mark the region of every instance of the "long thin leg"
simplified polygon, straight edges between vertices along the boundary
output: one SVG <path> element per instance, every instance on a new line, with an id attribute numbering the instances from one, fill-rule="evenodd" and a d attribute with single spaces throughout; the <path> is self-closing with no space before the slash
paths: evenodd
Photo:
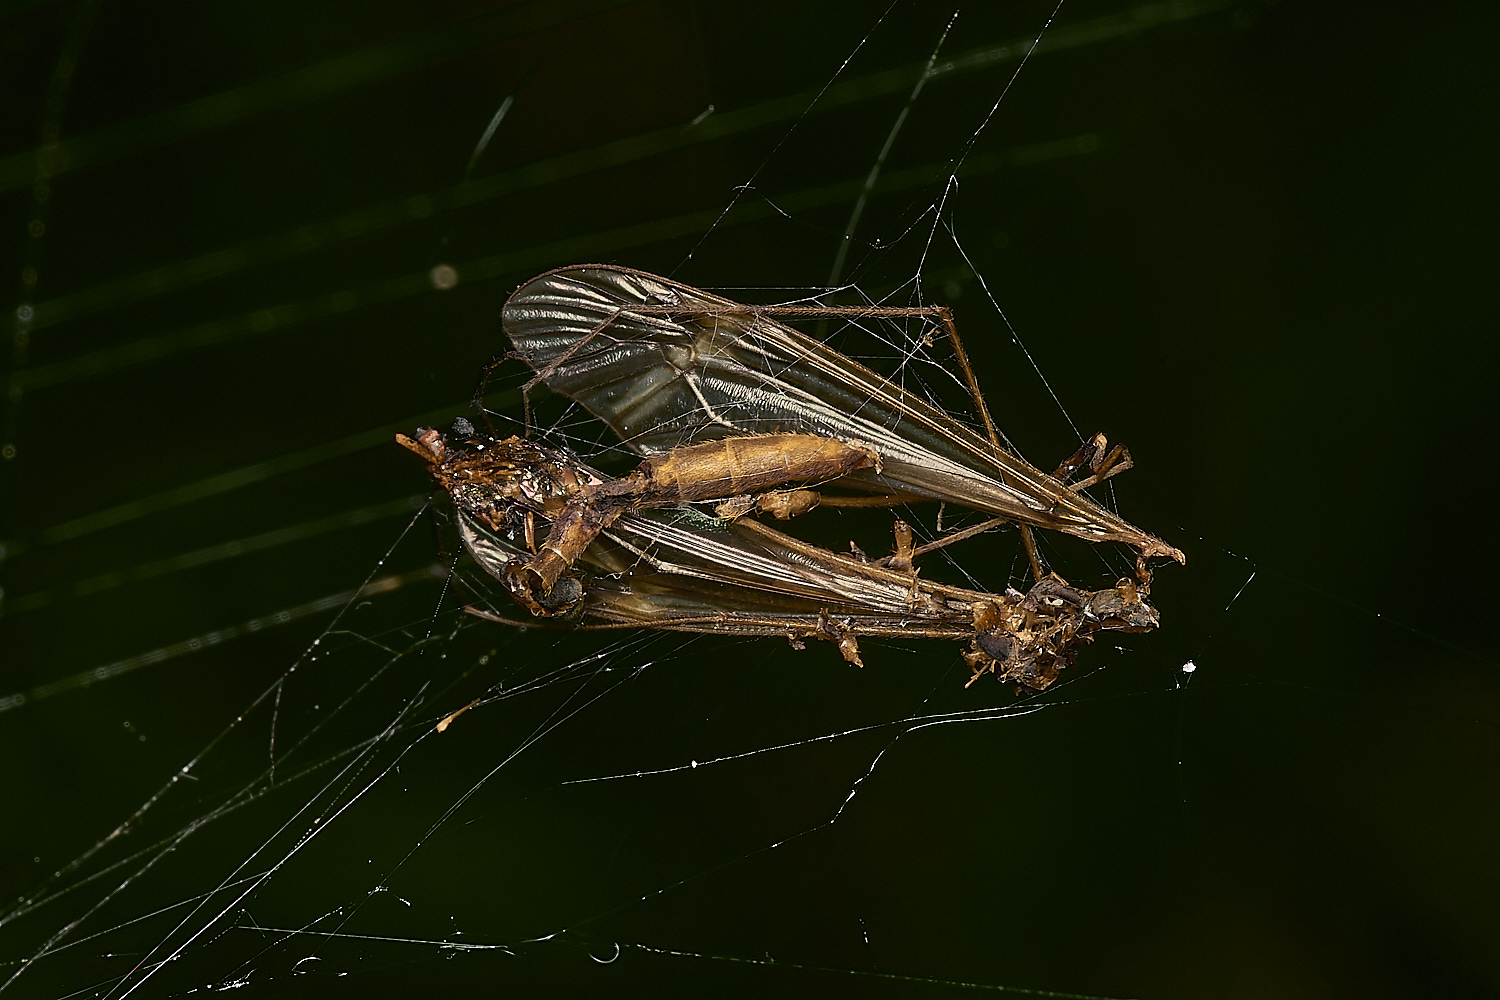
<path id="1" fill-rule="evenodd" d="M 507 354 L 493 359 L 483 367 L 478 383 L 471 399 L 471 404 L 478 412 L 491 436 L 499 438 L 500 435 L 490 418 L 490 411 L 485 407 L 483 402 L 489 381 L 495 369 L 510 358 Z M 529 395 L 523 391 L 523 416 L 525 433 L 529 437 L 532 423 Z"/>
<path id="2" fill-rule="evenodd" d="M 1002 524 L 1009 523 L 1009 519 L 996 517 L 969 527 L 961 529 L 912 549 L 910 558 L 915 559 L 929 552 L 937 550 L 986 532 Z M 888 565 L 893 557 L 886 557 L 874 561 L 876 565 Z"/>
<path id="3" fill-rule="evenodd" d="M 1096 433 L 1093 437 L 1086 441 L 1052 473 L 1053 478 L 1065 483 L 1081 468 L 1087 465 L 1097 471 L 1100 460 L 1107 447 L 1107 438 L 1101 433 Z"/>
<path id="4" fill-rule="evenodd" d="M 1017 522 L 1022 540 L 1035 581 L 1040 582 L 1046 575 L 1041 565 L 1032 531 L 1029 525 L 1022 522 Z"/>
<path id="5" fill-rule="evenodd" d="M 1133 461 L 1127 449 L 1120 445 L 1108 450 L 1107 437 L 1102 433 L 1096 433 L 1052 473 L 1053 478 L 1065 483 L 1083 466 L 1089 466 L 1093 474 L 1081 481 L 1069 484 L 1069 488 L 1076 492 L 1090 487 L 1133 467 Z"/>
<path id="6" fill-rule="evenodd" d="M 1101 460 L 1094 474 L 1076 483 L 1070 484 L 1070 489 L 1077 491 L 1086 489 L 1133 467 L 1133 460 L 1128 451 L 1121 445 L 1116 445 L 1105 458 Z"/>
<path id="7" fill-rule="evenodd" d="M 872 496 L 830 496 L 826 494 L 820 494 L 819 506 L 856 508 L 861 507 L 884 507 L 910 503 L 926 499 L 913 495 L 896 494 Z"/>

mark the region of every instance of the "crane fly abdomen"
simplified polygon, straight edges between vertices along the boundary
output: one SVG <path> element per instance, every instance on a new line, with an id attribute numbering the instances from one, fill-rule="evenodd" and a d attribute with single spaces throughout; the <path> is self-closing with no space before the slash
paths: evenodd
<path id="1" fill-rule="evenodd" d="M 799 435 L 768 435 L 729 439 L 681 448 L 645 461 L 628 476 L 581 487 L 568 500 L 533 559 L 507 571 L 505 580 L 516 599 L 536 615 L 551 614 L 543 599 L 599 534 L 626 511 L 661 506 L 674 506 L 776 489 L 790 483 L 837 479 L 862 469 L 878 467 L 878 459 L 871 450 L 830 439 Z"/>
<path id="2" fill-rule="evenodd" d="M 879 457 L 867 447 L 847 444 L 836 439 L 793 434 L 730 438 L 684 447 L 647 459 L 626 481 L 641 477 L 645 482 L 638 495 L 646 501 L 698 502 L 777 489 L 792 483 L 832 481 L 861 470 L 879 468 Z"/>

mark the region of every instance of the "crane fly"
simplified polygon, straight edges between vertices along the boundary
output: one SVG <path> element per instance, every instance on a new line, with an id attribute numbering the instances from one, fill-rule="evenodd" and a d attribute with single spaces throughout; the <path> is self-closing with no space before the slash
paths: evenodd
<path id="1" fill-rule="evenodd" d="M 1094 502 L 1082 490 L 1132 465 L 1127 451 L 1097 435 L 1051 474 L 1039 470 L 1006 445 L 992 422 L 947 307 L 747 305 L 641 271 L 609 265 L 581 265 L 550 271 L 523 284 L 505 303 L 501 320 L 518 356 L 535 370 L 528 389 L 538 383 L 574 400 L 608 424 L 633 452 L 649 458 L 718 439 L 770 434 L 792 434 L 829 438 L 872 450 L 879 462 L 839 477 L 836 485 L 886 496 L 887 502 L 927 498 L 971 508 L 1020 525 L 1036 578 L 1044 578 L 1028 529 L 1047 528 L 1096 542 L 1119 542 L 1136 549 L 1138 578 L 1149 586 L 1148 560 L 1161 556 L 1185 562 L 1182 552 Z M 938 407 L 776 318 L 924 317 L 940 324 L 953 342 L 957 364 L 986 429 L 982 436 Z M 1092 474 L 1071 483 L 1070 478 L 1086 465 Z"/>
<path id="2" fill-rule="evenodd" d="M 1079 591 L 1050 576 L 1023 593 L 1010 589 L 999 596 L 920 579 L 912 566 L 911 530 L 896 522 L 897 558 L 888 565 L 810 545 L 753 520 L 727 521 L 700 513 L 695 506 L 623 506 L 600 527 L 543 594 L 515 586 L 519 568 L 535 563 L 556 520 L 579 506 L 571 501 L 581 493 L 611 480 L 572 456 L 520 437 L 498 439 L 475 432 L 464 422 L 451 440 L 432 428 L 397 440 L 426 460 L 433 475 L 452 498 L 460 538 L 477 565 L 506 586 L 537 619 L 520 622 L 490 610 L 469 607 L 470 612 L 495 621 L 586 628 L 641 628 L 747 636 L 783 636 L 799 648 L 810 638 L 832 642 L 848 662 L 862 666 L 858 642 L 863 636 L 961 640 L 973 680 L 989 672 L 1019 688 L 1046 689 L 1073 660 L 1076 649 L 1104 631 L 1145 632 L 1157 627 L 1158 617 L 1131 579 L 1097 592 Z"/>

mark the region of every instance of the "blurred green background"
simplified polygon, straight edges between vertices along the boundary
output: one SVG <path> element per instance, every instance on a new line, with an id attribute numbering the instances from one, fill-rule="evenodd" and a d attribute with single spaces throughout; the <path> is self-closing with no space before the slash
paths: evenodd
<path id="1" fill-rule="evenodd" d="M 1049 3 L 964 4 L 885 161 L 837 280 L 953 305 L 997 419 L 1025 454 L 1047 466 L 1097 428 L 1130 445 L 1138 465 L 1114 486 L 1122 514 L 1186 549 L 1190 565 L 1158 574 L 1161 632 L 1087 650 L 1073 682 L 1029 700 L 966 679 L 954 647 L 867 643 L 862 673 L 821 647 L 664 636 L 520 632 L 466 618 L 443 581 L 422 468 L 391 436 L 465 413 L 481 367 L 505 348 L 495 316 L 511 288 L 553 265 L 611 260 L 760 302 L 826 285 L 857 197 L 954 11 L 936 3 L 569 2 L 72 4 L 12 1 L 0 8 L 0 276 L 12 281 L 0 475 L 1 982 L 12 996 L 165 996 L 235 984 L 273 996 L 514 991 L 560 995 L 942 995 L 980 987 L 1104 997 L 1463 997 L 1500 993 L 1495 805 L 1497 729 L 1489 429 L 1493 410 L 1498 8 L 1490 4 L 1122 3 L 1068 0 L 1007 93 L 1021 55 L 1053 11 Z M 1004 586 L 1014 546 L 996 536 L 958 556 L 988 586 Z M 1057 550 L 1069 578 L 1090 583 L 1111 567 Z M 504 370 L 491 404 L 517 415 L 516 372 Z M 515 101 L 470 172 L 471 152 L 508 95 Z M 487 699 L 439 737 L 432 724 L 476 698 Z M 1013 342 L 981 278 L 1035 360 Z"/>

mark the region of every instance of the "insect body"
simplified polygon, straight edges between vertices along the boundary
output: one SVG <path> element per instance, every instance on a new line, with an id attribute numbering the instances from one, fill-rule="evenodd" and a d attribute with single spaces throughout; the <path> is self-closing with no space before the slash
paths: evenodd
<path id="1" fill-rule="evenodd" d="M 515 597 L 535 614 L 548 614 L 547 595 L 596 536 L 625 512 L 751 494 L 797 482 L 835 479 L 860 469 L 875 467 L 879 460 L 869 449 L 805 435 L 771 435 L 729 439 L 684 447 L 650 458 L 623 479 L 607 479 L 546 449 L 517 438 L 478 444 L 468 453 L 449 454 L 440 434 L 427 428 L 416 441 L 398 434 L 399 443 L 434 463 L 434 472 L 448 490 L 477 508 L 498 508 L 508 516 L 526 516 L 526 538 L 534 557 L 508 567 L 505 580 Z M 550 518 L 551 524 L 542 543 L 536 544 L 535 517 Z"/>
<path id="2" fill-rule="evenodd" d="M 1043 579 L 1026 593 L 989 594 L 922 580 L 910 569 L 909 532 L 897 531 L 898 547 L 907 547 L 901 570 L 812 546 L 752 520 L 726 524 L 684 505 L 657 507 L 625 505 L 614 512 L 544 593 L 515 587 L 518 571 L 534 565 L 578 496 L 598 493 L 612 481 L 569 456 L 518 437 L 499 440 L 477 435 L 452 443 L 430 428 L 400 442 L 426 459 L 435 477 L 452 496 L 460 535 L 468 552 L 487 573 L 506 584 L 524 607 L 554 623 L 578 614 L 602 628 L 637 627 L 737 635 L 781 635 L 798 644 L 809 637 L 834 642 L 848 662 L 860 664 L 859 637 L 942 638 L 968 642 L 965 658 L 976 677 L 989 673 L 1018 686 L 1042 689 L 1051 684 L 1081 646 L 1103 631 L 1150 631 L 1159 620 L 1131 580 L 1094 593 L 1074 590 L 1055 578 Z M 512 621 L 491 611 L 470 609 L 484 617 Z"/>

